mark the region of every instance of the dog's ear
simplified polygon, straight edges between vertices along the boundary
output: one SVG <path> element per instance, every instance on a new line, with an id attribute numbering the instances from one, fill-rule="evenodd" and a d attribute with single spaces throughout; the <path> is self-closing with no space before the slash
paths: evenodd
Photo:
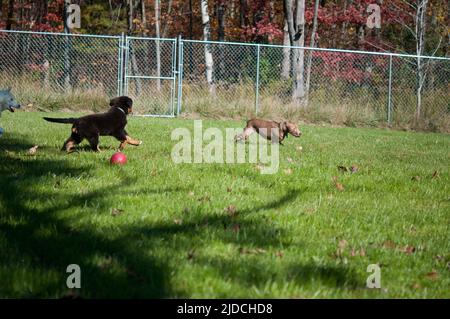
<path id="1" fill-rule="evenodd" d="M 280 133 L 279 131 L 280 136 L 287 137 L 287 131 L 286 122 L 284 121 L 278 123 L 279 129 Z"/>
<path id="2" fill-rule="evenodd" d="M 118 98 L 117 97 L 112 99 L 111 99 L 109 104 L 110 106 L 114 106 L 117 105 Z"/>

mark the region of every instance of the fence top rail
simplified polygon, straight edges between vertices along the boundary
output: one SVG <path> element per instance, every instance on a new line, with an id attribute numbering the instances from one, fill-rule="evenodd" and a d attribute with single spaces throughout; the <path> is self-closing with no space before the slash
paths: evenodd
<path id="1" fill-rule="evenodd" d="M 177 41 L 177 38 L 166 38 L 148 37 L 130 36 L 126 36 L 127 39 L 136 40 L 143 40 L 158 41 L 175 42 Z"/>
<path id="2" fill-rule="evenodd" d="M 381 52 L 376 52 L 353 50 L 336 49 L 326 48 L 309 47 L 293 46 L 288 46 L 269 44 L 246 43 L 240 42 L 226 42 L 216 41 L 194 40 L 187 40 L 183 39 L 182 42 L 198 43 L 219 44 L 228 45 L 232 45 L 253 46 L 281 48 L 298 49 L 310 50 L 331 52 L 348 53 L 358 54 L 373 55 L 383 56 L 415 58 L 441 60 L 450 61 L 450 58 L 444 57 L 422 56 L 418 55 L 406 54 L 395 53 Z"/>
<path id="3" fill-rule="evenodd" d="M 396 57 L 430 59 L 437 60 L 450 61 L 450 58 L 444 57 L 422 56 L 418 55 L 382 52 L 375 52 L 355 50 L 334 49 L 330 48 L 323 48 L 296 46 L 288 46 L 269 44 L 263 44 L 253 43 L 216 41 L 194 40 L 182 39 L 181 42 L 194 43 L 221 44 L 224 45 L 236 45 L 258 47 L 267 47 L 282 48 L 297 49 L 344 53 L 360 54 L 381 56 L 390 57 Z M 101 38 L 118 39 L 122 38 L 122 35 L 101 35 L 83 34 L 67 33 L 45 32 L 41 32 L 17 30 L 0 30 L 0 32 L 5 33 L 31 34 L 40 35 L 50 35 L 65 36 L 80 37 Z M 149 37 L 125 36 L 129 39 L 136 40 L 155 40 L 175 42 L 178 38 L 163 38 Z"/>
<path id="4" fill-rule="evenodd" d="M 101 38 L 118 39 L 122 37 L 120 36 L 106 35 L 101 35 L 83 34 L 67 33 L 47 32 L 24 31 L 20 30 L 0 30 L 1 33 L 8 33 L 23 34 L 44 35 L 68 36 L 79 37 Z"/>

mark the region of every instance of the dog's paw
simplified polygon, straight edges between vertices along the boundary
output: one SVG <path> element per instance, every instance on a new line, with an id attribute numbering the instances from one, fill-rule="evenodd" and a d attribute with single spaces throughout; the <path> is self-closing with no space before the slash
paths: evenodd
<path id="1" fill-rule="evenodd" d="M 142 145 L 143 143 L 144 142 L 140 140 L 138 144 L 138 145 Z"/>

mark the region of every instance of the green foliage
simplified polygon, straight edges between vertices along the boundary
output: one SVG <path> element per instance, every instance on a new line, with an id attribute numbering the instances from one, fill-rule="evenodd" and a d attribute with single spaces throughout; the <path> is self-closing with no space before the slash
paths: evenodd
<path id="1" fill-rule="evenodd" d="M 110 14 L 110 10 L 107 2 L 102 1 L 101 3 L 92 4 L 83 6 L 81 17 L 81 33 L 96 34 L 107 34 L 116 35 L 126 31 L 127 25 L 126 15 L 126 11 L 123 7 L 120 11 L 120 9 L 116 9 L 112 11 L 114 17 L 118 17 L 116 20 L 112 19 Z"/>

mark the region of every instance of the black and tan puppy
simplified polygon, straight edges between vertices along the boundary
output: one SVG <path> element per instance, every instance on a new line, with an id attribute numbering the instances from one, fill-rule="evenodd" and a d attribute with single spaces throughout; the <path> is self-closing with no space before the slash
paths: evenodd
<path id="1" fill-rule="evenodd" d="M 121 150 L 128 144 L 139 146 L 142 142 L 131 138 L 128 134 L 125 129 L 127 122 L 127 115 L 132 113 L 132 99 L 126 96 L 113 98 L 110 102 L 111 109 L 107 113 L 94 114 L 85 116 L 78 118 L 53 118 L 43 117 L 46 121 L 59 123 L 72 124 L 72 132 L 70 137 L 65 142 L 62 149 L 70 153 L 77 144 L 81 143 L 83 139 L 87 139 L 93 151 L 100 151 L 99 146 L 99 136 L 113 136 L 121 142 L 119 148 Z"/>
<path id="2" fill-rule="evenodd" d="M 282 141 L 290 134 L 296 137 L 300 137 L 302 133 L 297 126 L 297 125 L 291 122 L 284 121 L 282 122 L 271 121 L 260 119 L 252 119 L 248 121 L 247 120 L 247 124 L 242 134 L 235 136 L 235 141 L 245 140 L 254 132 L 256 132 L 265 138 L 273 142 L 277 142 L 282 145 Z"/>

